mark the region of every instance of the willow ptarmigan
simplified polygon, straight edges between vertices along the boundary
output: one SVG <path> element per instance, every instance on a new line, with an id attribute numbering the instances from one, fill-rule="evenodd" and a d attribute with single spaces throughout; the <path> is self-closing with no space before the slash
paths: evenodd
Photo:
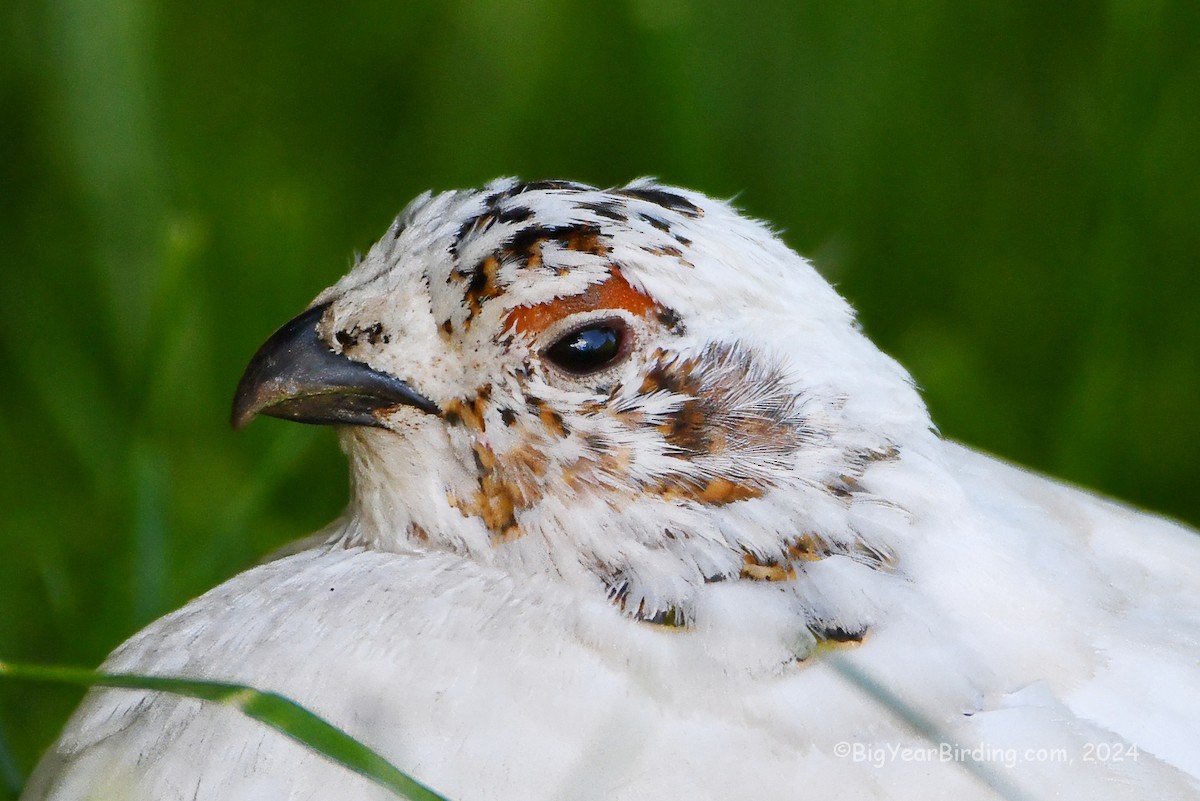
<path id="1" fill-rule="evenodd" d="M 234 424 L 262 415 L 334 425 L 349 461 L 352 495 L 345 516 L 291 554 L 246 571 L 140 632 L 109 657 L 106 670 L 238 681 L 295 699 L 375 749 L 400 768 L 455 801 L 765 799 L 1200 798 L 1200 540 L 1195 532 L 1023 471 L 939 437 L 908 374 L 862 335 L 846 302 L 766 227 L 705 196 L 645 180 L 607 191 L 562 181 L 522 183 L 506 178 L 481 189 L 420 195 L 350 272 L 268 340 L 250 363 L 235 396 Z M 385 799 L 386 791 L 230 708 L 162 694 L 94 689 L 38 769 L 25 798 L 150 801 Z"/>

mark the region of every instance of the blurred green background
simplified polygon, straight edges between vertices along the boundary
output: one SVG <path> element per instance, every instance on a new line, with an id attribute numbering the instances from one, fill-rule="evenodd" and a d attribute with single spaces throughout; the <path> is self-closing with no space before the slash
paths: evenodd
<path id="1" fill-rule="evenodd" d="M 236 0 L 172 4 L 133 0 L 5 0 L 0 18 L 0 658 L 92 664 L 137 628 L 337 514 L 346 497 L 344 468 L 331 431 L 266 421 L 235 435 L 226 424 L 229 400 L 242 367 L 261 340 L 340 274 L 417 191 L 477 184 L 498 175 L 565 177 L 609 186 L 645 174 L 725 197 L 780 226 L 859 309 L 867 332 L 913 371 L 946 435 L 1192 523 L 1200 521 L 1195 452 L 1200 441 L 1200 3 L 1139 0 L 1100 2 L 762 2 L 751 5 L 710 0 L 284 4 Z M 72 692 L 0 683 L 0 778 L 14 788 L 78 699 Z"/>

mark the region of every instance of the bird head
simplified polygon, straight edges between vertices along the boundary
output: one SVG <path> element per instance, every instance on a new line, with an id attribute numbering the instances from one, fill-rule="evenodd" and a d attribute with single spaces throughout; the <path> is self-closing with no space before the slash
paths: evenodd
<path id="1" fill-rule="evenodd" d="M 557 180 L 528 183 L 503 178 L 477 190 L 418 196 L 346 276 L 267 341 L 249 365 L 234 400 L 234 423 L 241 426 L 258 414 L 337 426 L 353 475 L 350 511 L 335 537 L 344 544 L 399 551 L 441 548 L 521 575 L 538 574 L 597 588 L 634 618 L 677 625 L 693 618 L 701 589 L 729 579 L 768 584 L 792 581 L 834 556 L 879 571 L 890 561 L 889 527 L 864 511 L 882 504 L 871 488 L 873 470 L 903 458 L 905 447 L 930 435 L 929 418 L 905 371 L 862 336 L 850 308 L 816 272 L 763 225 L 740 215 L 725 203 L 644 180 L 610 191 Z"/>

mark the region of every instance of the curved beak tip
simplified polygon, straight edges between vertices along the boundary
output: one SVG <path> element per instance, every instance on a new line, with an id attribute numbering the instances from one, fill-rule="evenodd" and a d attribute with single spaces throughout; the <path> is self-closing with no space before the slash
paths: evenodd
<path id="1" fill-rule="evenodd" d="M 240 430 L 244 428 L 257 416 L 257 412 L 250 409 L 240 408 L 235 405 L 230 420 L 231 427 L 235 430 Z"/>
<path id="2" fill-rule="evenodd" d="M 259 413 L 310 424 L 344 424 L 382 426 L 376 412 L 399 405 L 410 405 L 430 414 L 440 414 L 437 405 L 417 392 L 404 381 L 334 352 L 318 335 L 318 325 L 328 306 L 323 304 L 306 311 L 283 326 L 262 345 L 247 365 L 236 390 L 230 420 L 234 429 L 245 428 Z"/>
<path id="3" fill-rule="evenodd" d="M 230 420 L 231 426 L 236 430 L 241 430 L 254 420 L 265 404 L 260 400 L 258 389 L 252 382 L 247 380 L 248 373 L 243 375 L 234 399 Z"/>

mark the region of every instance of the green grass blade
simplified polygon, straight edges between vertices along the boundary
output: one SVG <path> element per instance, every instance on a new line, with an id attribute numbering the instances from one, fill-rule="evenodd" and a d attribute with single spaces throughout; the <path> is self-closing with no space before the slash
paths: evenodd
<path id="1" fill-rule="evenodd" d="M 951 736 L 919 710 L 896 695 L 845 657 L 837 654 L 828 654 L 828 663 L 836 673 L 887 709 L 898 719 L 933 746 L 938 747 L 945 743 L 958 744 Z M 1033 797 L 988 765 L 969 757 L 954 762 L 1006 801 L 1032 801 Z"/>
<path id="2" fill-rule="evenodd" d="M 262 692 L 244 685 L 224 682 L 131 674 L 111 674 L 60 666 L 29 665 L 0 662 L 0 678 L 89 686 L 97 686 L 165 692 L 228 705 L 294 739 L 313 750 L 411 801 L 448 801 L 444 797 L 408 776 L 371 749 L 295 702 L 279 694 Z"/>
<path id="3" fill-rule="evenodd" d="M 0 778 L 1 786 L 15 796 L 20 790 L 23 783 L 20 771 L 11 752 L 3 726 L 0 726 Z"/>

